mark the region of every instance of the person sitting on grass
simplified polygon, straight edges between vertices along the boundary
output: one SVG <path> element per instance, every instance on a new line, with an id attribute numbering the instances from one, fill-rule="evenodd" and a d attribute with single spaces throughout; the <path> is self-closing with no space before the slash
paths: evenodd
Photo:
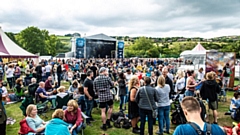
<path id="1" fill-rule="evenodd" d="M 72 86 L 71 84 L 68 90 L 68 93 L 73 93 L 77 91 L 78 89 L 79 84 L 77 80 L 75 80 L 72 82 Z"/>
<path id="2" fill-rule="evenodd" d="M 68 123 L 67 123 L 63 121 L 64 117 L 64 111 L 61 109 L 57 109 L 57 111 L 56 109 L 52 115 L 52 121 L 51 119 L 47 125 L 46 124 L 45 133 L 47 135 L 70 135 L 70 133 L 68 129 Z"/>
<path id="3" fill-rule="evenodd" d="M 239 92 L 235 92 L 234 95 L 235 96 L 231 99 L 230 110 L 231 112 L 236 111 L 234 110 L 240 107 L 240 93 Z"/>
<path id="4" fill-rule="evenodd" d="M 23 79 L 22 78 L 18 78 L 16 81 L 16 85 L 15 85 L 14 89 L 16 96 L 20 99 L 23 95 L 24 97 L 24 90 Z"/>
<path id="5" fill-rule="evenodd" d="M 36 105 L 32 104 L 28 105 L 28 106 L 26 110 L 27 118 L 26 116 L 26 121 L 29 127 L 36 133 L 44 133 L 45 128 L 46 124 L 47 123 L 43 121 L 37 114 L 38 110 L 37 112 L 37 108 Z M 28 133 L 28 135 L 32 135 L 34 133 L 29 132 L 31 133 Z"/>
<path id="6" fill-rule="evenodd" d="M 67 105 L 67 109 L 64 112 L 65 116 L 65 120 L 64 121 L 68 123 L 70 128 L 70 133 L 73 135 L 77 135 L 80 131 L 81 130 L 83 121 L 80 108 L 78 106 L 77 102 L 74 100 L 70 100 Z"/>
<path id="7" fill-rule="evenodd" d="M 197 99 L 191 96 L 188 96 L 182 99 L 181 106 L 183 110 L 183 112 L 188 122 L 187 124 L 182 124 L 178 126 L 177 127 L 174 132 L 173 135 L 200 135 L 194 127 L 196 127 L 200 133 L 204 135 L 207 134 L 207 131 L 211 132 L 209 133 L 212 135 L 225 135 L 225 134 L 222 128 L 216 124 L 209 124 L 203 121 L 200 114 L 201 112 L 201 108 L 199 103 Z M 209 127 L 210 125 L 211 127 L 211 131 L 209 131 Z"/>
<path id="8" fill-rule="evenodd" d="M 62 98 L 63 98 L 69 94 L 65 92 L 65 86 L 60 86 L 57 90 L 58 94 L 55 96 L 58 96 Z"/>

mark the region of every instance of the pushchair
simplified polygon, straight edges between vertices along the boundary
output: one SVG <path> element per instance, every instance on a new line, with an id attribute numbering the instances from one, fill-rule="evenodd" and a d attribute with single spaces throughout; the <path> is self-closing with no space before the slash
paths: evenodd
<path id="1" fill-rule="evenodd" d="M 179 97 L 180 94 L 178 94 L 173 100 L 172 104 L 171 107 L 172 105 L 171 123 L 177 125 L 186 123 L 187 121 L 184 114 L 180 104 Z"/>

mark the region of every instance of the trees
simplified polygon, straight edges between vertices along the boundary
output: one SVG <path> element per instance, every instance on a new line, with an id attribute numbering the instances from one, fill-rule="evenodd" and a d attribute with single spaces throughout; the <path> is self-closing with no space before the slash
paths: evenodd
<path id="1" fill-rule="evenodd" d="M 157 57 L 159 56 L 159 52 L 157 46 L 154 45 L 151 39 L 147 39 L 146 37 L 140 37 L 140 38 L 135 40 L 134 44 L 133 44 L 130 46 L 125 48 L 125 57 L 136 57 L 134 56 L 143 57 Z"/>
<path id="2" fill-rule="evenodd" d="M 19 45 L 23 48 L 32 53 L 40 53 L 40 55 L 50 55 L 55 56 L 57 52 L 57 48 L 60 49 L 65 47 L 61 46 L 63 45 L 58 38 L 54 35 L 49 35 L 49 32 L 46 30 L 40 30 L 39 28 L 32 26 L 21 31 L 16 37 L 17 40 Z"/>

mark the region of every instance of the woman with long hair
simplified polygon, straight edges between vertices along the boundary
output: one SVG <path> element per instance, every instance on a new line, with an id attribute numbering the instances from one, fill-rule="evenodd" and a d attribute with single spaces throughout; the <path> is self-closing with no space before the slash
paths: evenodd
<path id="1" fill-rule="evenodd" d="M 128 85 L 129 91 L 129 98 L 128 109 L 129 117 L 131 120 L 132 128 L 132 132 L 135 133 L 140 133 L 140 129 L 138 128 L 137 123 L 139 119 L 139 108 L 137 102 L 135 101 L 135 97 L 140 85 L 140 83 L 138 78 L 135 74 L 134 77 L 133 75 L 129 81 Z"/>
<path id="2" fill-rule="evenodd" d="M 185 86 L 185 78 L 184 71 L 180 70 L 178 70 L 177 74 L 177 78 L 174 92 L 179 93 L 181 93 Z"/>
<path id="3" fill-rule="evenodd" d="M 170 99 L 169 101 L 170 86 L 167 84 L 165 84 L 165 78 L 162 76 L 160 76 L 157 81 L 157 85 L 156 89 L 160 98 L 159 99 L 157 103 L 158 109 L 158 116 L 159 128 L 159 132 L 156 134 L 163 135 L 163 125 L 166 125 L 166 133 L 170 134 L 169 133 L 170 123 L 169 115 L 170 109 Z"/>

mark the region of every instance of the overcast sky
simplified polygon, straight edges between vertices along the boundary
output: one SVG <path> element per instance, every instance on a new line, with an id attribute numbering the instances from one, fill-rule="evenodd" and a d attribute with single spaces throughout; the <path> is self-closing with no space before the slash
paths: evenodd
<path id="1" fill-rule="evenodd" d="M 35 26 L 41 29 L 46 29 L 53 34 L 63 35 L 68 33 L 79 32 L 83 37 L 84 33 L 88 36 L 95 34 L 102 33 L 112 36 L 116 35 L 119 36 L 140 36 L 163 37 L 181 36 L 190 37 L 198 37 L 196 36 L 207 38 L 226 35 L 240 35 L 240 0 L 84 0 L 86 1 L 80 0 L 1 0 L 0 5 L 0 25 L 4 31 L 17 33 L 29 26 Z"/>

